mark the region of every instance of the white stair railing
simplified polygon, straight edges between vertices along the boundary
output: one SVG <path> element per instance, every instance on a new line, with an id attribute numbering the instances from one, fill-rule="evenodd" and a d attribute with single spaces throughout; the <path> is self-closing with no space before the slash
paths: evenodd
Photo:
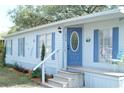
<path id="1" fill-rule="evenodd" d="M 36 65 L 36 67 L 34 67 L 33 71 L 35 71 L 37 68 L 41 66 L 41 69 L 42 69 L 42 83 L 44 83 L 45 82 L 45 67 L 44 67 L 44 64 L 48 59 L 57 52 L 59 52 L 59 49 L 55 50 L 50 54 L 42 61 L 38 65 Z M 42 66 L 41 65 L 42 65 Z"/>

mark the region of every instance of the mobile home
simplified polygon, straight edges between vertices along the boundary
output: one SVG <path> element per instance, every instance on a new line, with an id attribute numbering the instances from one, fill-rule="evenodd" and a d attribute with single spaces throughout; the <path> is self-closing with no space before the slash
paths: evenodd
<path id="1" fill-rule="evenodd" d="M 124 87 L 124 64 L 122 59 L 124 51 L 124 9 L 120 8 L 122 9 L 118 9 L 101 12 L 73 18 L 52 23 L 32 28 L 22 31 L 10 34 L 4 36 L 6 43 L 6 63 L 13 64 L 17 63 L 21 66 L 26 69 L 30 69 L 31 70 L 42 65 L 44 65 L 43 71 L 48 74 L 53 74 L 54 78 L 43 84 L 49 87 Z M 42 64 L 40 60 L 41 52 L 41 47 L 43 43 L 45 44 L 46 52 L 45 58 Z"/>

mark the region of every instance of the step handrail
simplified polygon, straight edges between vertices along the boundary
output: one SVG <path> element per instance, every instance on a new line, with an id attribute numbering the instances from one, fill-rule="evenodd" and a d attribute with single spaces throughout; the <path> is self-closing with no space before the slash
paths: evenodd
<path id="1" fill-rule="evenodd" d="M 47 62 L 48 59 L 57 52 L 59 52 L 59 49 L 54 50 L 52 53 L 51 53 L 42 61 L 36 66 L 34 67 L 33 71 L 34 71 L 40 66 L 41 66 L 42 72 L 42 83 L 45 83 L 45 70 L 44 63 Z"/>
<path id="2" fill-rule="evenodd" d="M 33 72 L 34 71 L 44 63 L 53 55 L 60 50 L 58 49 L 55 50 L 46 57 L 46 58 L 33 68 Z"/>

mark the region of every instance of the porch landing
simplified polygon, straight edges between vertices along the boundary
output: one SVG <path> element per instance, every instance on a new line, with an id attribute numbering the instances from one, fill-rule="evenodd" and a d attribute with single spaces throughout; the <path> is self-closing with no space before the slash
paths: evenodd
<path id="1" fill-rule="evenodd" d="M 49 79 L 47 83 L 41 84 L 47 87 L 56 88 L 56 87 L 63 88 L 84 88 L 82 87 L 91 88 L 119 88 L 123 87 L 124 89 L 124 73 L 111 71 L 110 70 L 98 69 L 94 68 L 78 67 L 68 67 L 67 70 L 61 70 L 56 74 L 55 74 L 53 79 Z"/>
<path id="2" fill-rule="evenodd" d="M 116 72 L 111 70 L 99 69 L 95 68 L 83 67 L 76 67 L 78 66 L 73 67 L 75 66 L 71 67 L 69 65 L 68 70 L 68 71 L 73 72 L 81 73 L 88 72 L 93 73 L 106 75 L 116 77 L 124 77 L 124 73 L 122 72 Z"/>
<path id="3" fill-rule="evenodd" d="M 116 72 L 109 70 L 102 69 L 90 68 L 82 67 L 84 68 L 80 67 L 68 67 L 69 70 L 72 71 L 70 70 L 74 71 L 74 70 L 79 72 L 83 74 L 84 74 L 84 86 L 90 88 L 124 88 L 124 73 L 120 72 Z"/>

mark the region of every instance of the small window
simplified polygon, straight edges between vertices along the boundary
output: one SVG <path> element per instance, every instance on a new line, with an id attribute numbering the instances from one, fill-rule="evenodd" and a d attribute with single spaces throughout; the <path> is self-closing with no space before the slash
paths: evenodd
<path id="1" fill-rule="evenodd" d="M 51 46 L 52 48 L 52 37 L 51 33 L 47 33 L 49 34 L 46 34 L 46 40 L 45 44 L 46 48 L 46 56 L 48 56 L 52 51 Z"/>
<path id="2" fill-rule="evenodd" d="M 77 51 L 79 44 L 79 37 L 77 32 L 75 31 L 71 34 L 70 41 L 70 46 L 73 52 L 74 50 L 74 52 Z"/>
<path id="3" fill-rule="evenodd" d="M 23 56 L 24 58 L 25 54 L 25 38 L 19 38 L 18 41 L 18 56 Z"/>
<path id="4" fill-rule="evenodd" d="M 42 34 L 41 37 L 41 47 L 43 42 L 44 42 L 45 46 L 45 50 L 46 54 L 45 55 L 46 57 L 52 53 L 55 49 L 55 32 L 53 32 L 51 33 Z M 51 60 L 55 60 L 55 54 L 51 56 Z"/>
<path id="5" fill-rule="evenodd" d="M 99 33 L 99 46 L 100 44 L 99 49 L 99 55 L 100 53 L 99 57 L 99 61 L 102 62 L 106 62 L 110 61 L 111 58 L 112 60 L 112 31 L 108 29 L 104 30 L 101 30 Z"/>
<path id="6" fill-rule="evenodd" d="M 6 51 L 7 55 L 12 55 L 12 48 L 13 44 L 12 46 L 12 40 L 7 40 L 6 43 Z"/>
<path id="7" fill-rule="evenodd" d="M 37 35 L 36 38 L 36 58 L 39 58 L 40 57 L 40 53 L 41 43 L 40 41 L 41 35 Z"/>

